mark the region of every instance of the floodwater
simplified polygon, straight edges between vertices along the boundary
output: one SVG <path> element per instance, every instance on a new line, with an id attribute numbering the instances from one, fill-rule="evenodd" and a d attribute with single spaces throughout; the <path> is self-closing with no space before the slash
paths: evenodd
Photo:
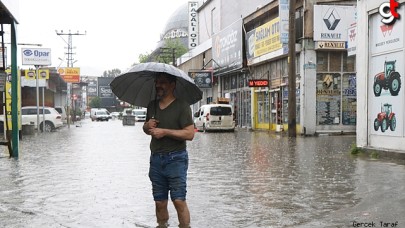
<path id="1" fill-rule="evenodd" d="M 397 222 L 399 227 L 405 227 L 405 186 L 405 167 L 404 162 L 355 157 L 349 154 L 351 146 L 355 141 L 355 136 L 329 136 L 289 139 L 274 133 L 256 132 L 241 129 L 233 133 L 196 133 L 194 140 L 188 143 L 190 161 L 188 181 L 188 200 L 193 228 L 220 227 L 353 227 L 353 222 Z M 154 204 L 151 193 L 151 185 L 148 178 L 149 137 L 142 132 L 142 122 L 132 126 L 123 126 L 121 121 L 93 122 L 87 119 L 69 128 L 65 127 L 55 132 L 24 137 L 20 142 L 20 155 L 18 159 L 9 159 L 4 146 L 4 152 L 0 152 L 0 227 L 155 227 Z M 172 228 L 178 226 L 177 217 L 173 205 L 169 204 L 170 223 Z"/>

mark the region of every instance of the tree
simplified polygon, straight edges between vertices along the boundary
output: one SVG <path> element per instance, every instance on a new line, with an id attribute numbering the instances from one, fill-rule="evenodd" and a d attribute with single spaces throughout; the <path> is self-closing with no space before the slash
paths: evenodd
<path id="1" fill-rule="evenodd" d="M 103 73 L 103 77 L 115 77 L 121 74 L 121 70 L 116 68 L 111 70 L 105 71 Z"/>
<path id="2" fill-rule="evenodd" d="M 97 97 L 92 98 L 89 103 L 89 106 L 92 108 L 100 108 L 101 106 L 101 98 L 97 96 Z"/>
<path id="3" fill-rule="evenodd" d="M 158 53 L 159 53 L 156 58 L 157 62 L 172 63 L 173 65 L 173 61 L 178 58 L 184 54 L 188 51 L 187 47 L 184 46 L 178 38 L 174 39 L 169 39 L 165 40 L 165 43 Z"/>
<path id="4" fill-rule="evenodd" d="M 148 53 L 142 54 L 141 53 L 138 57 L 139 61 L 139 63 L 143 63 L 148 62 L 149 59 L 151 55 L 147 52 Z M 135 65 L 134 63 L 133 65 Z"/>
<path id="5" fill-rule="evenodd" d="M 173 62 L 173 55 L 174 53 L 174 58 L 178 58 L 184 54 L 188 51 L 188 48 L 183 44 L 181 42 L 178 38 L 174 39 L 167 39 L 162 47 L 153 51 L 150 53 L 146 52 L 145 54 L 140 54 L 138 57 L 139 63 L 152 62 L 160 62 L 169 63 Z M 132 64 L 136 66 L 136 63 Z"/>

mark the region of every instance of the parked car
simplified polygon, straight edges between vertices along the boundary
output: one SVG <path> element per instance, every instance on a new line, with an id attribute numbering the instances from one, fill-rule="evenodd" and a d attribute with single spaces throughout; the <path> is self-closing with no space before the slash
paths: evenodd
<path id="1" fill-rule="evenodd" d="M 139 121 L 137 122 L 141 121 L 144 122 L 146 119 L 146 113 L 147 113 L 146 109 L 136 109 L 132 110 L 132 115 L 136 116 L 135 117 L 135 121 Z"/>
<path id="2" fill-rule="evenodd" d="M 113 119 L 118 119 L 120 115 L 120 113 L 118 112 L 111 112 L 111 114 L 110 114 Z"/>
<path id="3" fill-rule="evenodd" d="M 98 110 L 96 111 L 95 111 L 93 115 L 91 117 L 92 121 L 108 121 L 110 119 L 110 115 L 107 114 L 107 111 L 103 110 Z"/>
<path id="4" fill-rule="evenodd" d="M 195 128 L 199 131 L 234 131 L 235 127 L 235 124 L 232 105 L 226 104 L 210 104 L 201 106 L 199 110 L 194 114 L 195 120 L 194 125 L 195 123 Z"/>
<path id="5" fill-rule="evenodd" d="M 67 122 L 67 116 L 65 107 L 61 106 L 55 106 L 55 109 L 59 112 L 57 113 L 61 114 L 62 118 L 62 121 L 65 125 Z"/>
<path id="6" fill-rule="evenodd" d="M 41 131 L 49 132 L 54 131 L 54 130 L 63 126 L 62 117 L 61 115 L 55 108 L 51 107 L 43 107 L 45 108 L 39 107 L 39 126 Z M 27 125 L 32 124 L 36 127 L 34 128 L 37 129 L 37 107 L 35 106 L 25 106 L 21 108 L 21 121 L 22 125 Z M 44 120 L 43 115 L 45 109 L 45 122 L 42 120 Z"/>

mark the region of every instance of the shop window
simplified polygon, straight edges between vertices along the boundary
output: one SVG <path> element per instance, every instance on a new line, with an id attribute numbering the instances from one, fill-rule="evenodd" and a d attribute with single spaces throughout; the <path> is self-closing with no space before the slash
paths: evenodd
<path id="1" fill-rule="evenodd" d="M 341 121 L 340 119 L 341 107 L 341 75 L 338 73 L 317 73 L 316 98 L 316 119 L 317 125 L 339 125 Z"/>
<path id="2" fill-rule="evenodd" d="M 319 52 L 318 50 L 317 55 L 317 71 L 320 72 L 324 72 L 328 71 L 328 52 Z"/>
<path id="3" fill-rule="evenodd" d="M 231 89 L 236 89 L 237 87 L 237 75 L 233 75 L 230 77 L 231 81 Z"/>
<path id="4" fill-rule="evenodd" d="M 357 97 L 356 88 L 356 75 L 354 74 L 345 74 L 343 75 L 342 86 L 342 124 L 345 125 L 356 125 L 356 112 L 357 102 L 356 95 Z"/>
<path id="5" fill-rule="evenodd" d="M 355 56 L 348 56 L 345 54 L 343 54 L 343 72 L 355 72 L 356 70 L 355 68 L 356 64 L 356 60 Z"/>
<path id="6" fill-rule="evenodd" d="M 288 77 L 288 65 L 287 58 L 280 60 L 281 64 L 281 73 L 282 77 Z"/>
<path id="7" fill-rule="evenodd" d="M 257 92 L 258 100 L 258 122 L 261 123 L 269 123 L 269 96 L 267 92 L 259 92 L 258 94 Z"/>
<path id="8" fill-rule="evenodd" d="M 329 71 L 332 72 L 339 72 L 343 69 L 341 69 L 342 63 L 342 52 L 329 52 Z"/>

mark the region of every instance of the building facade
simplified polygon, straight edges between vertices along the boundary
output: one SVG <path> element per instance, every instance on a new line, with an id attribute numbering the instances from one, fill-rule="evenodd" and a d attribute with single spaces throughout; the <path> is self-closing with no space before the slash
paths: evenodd
<path id="1" fill-rule="evenodd" d="M 357 112 L 363 115 L 358 115 L 357 128 L 357 147 L 382 150 L 397 151 L 404 153 L 405 143 L 405 90 L 403 86 L 405 71 L 404 58 L 405 60 L 405 45 L 404 41 L 405 33 L 405 23 L 403 18 L 405 15 L 405 1 L 401 0 L 397 1 L 399 7 L 397 7 L 392 10 L 398 14 L 399 18 L 395 18 L 391 11 L 386 10 L 390 7 L 389 1 L 384 2 L 375 0 L 358 1 L 357 7 L 358 13 L 357 33 L 359 42 L 356 49 L 358 81 L 357 80 L 358 98 Z"/>
<path id="2" fill-rule="evenodd" d="M 237 126 L 261 130 L 282 131 L 287 129 L 288 121 L 288 1 L 283 0 L 273 1 L 257 1 L 245 5 L 242 1 L 219 1 L 213 0 L 205 2 L 198 8 L 200 45 L 190 51 L 178 60 L 179 67 L 187 72 L 201 70 L 212 70 L 212 88 L 203 88 L 204 98 L 199 105 L 213 102 L 222 97 L 228 98 L 235 109 Z M 356 23 L 356 1 L 346 1 L 332 2 L 328 1 L 297 1 L 295 22 L 296 40 L 296 116 L 298 132 L 302 134 L 314 134 L 326 132 L 356 132 L 356 56 L 347 50 L 348 29 Z M 261 82 L 267 85 L 255 86 L 254 82 Z"/>

